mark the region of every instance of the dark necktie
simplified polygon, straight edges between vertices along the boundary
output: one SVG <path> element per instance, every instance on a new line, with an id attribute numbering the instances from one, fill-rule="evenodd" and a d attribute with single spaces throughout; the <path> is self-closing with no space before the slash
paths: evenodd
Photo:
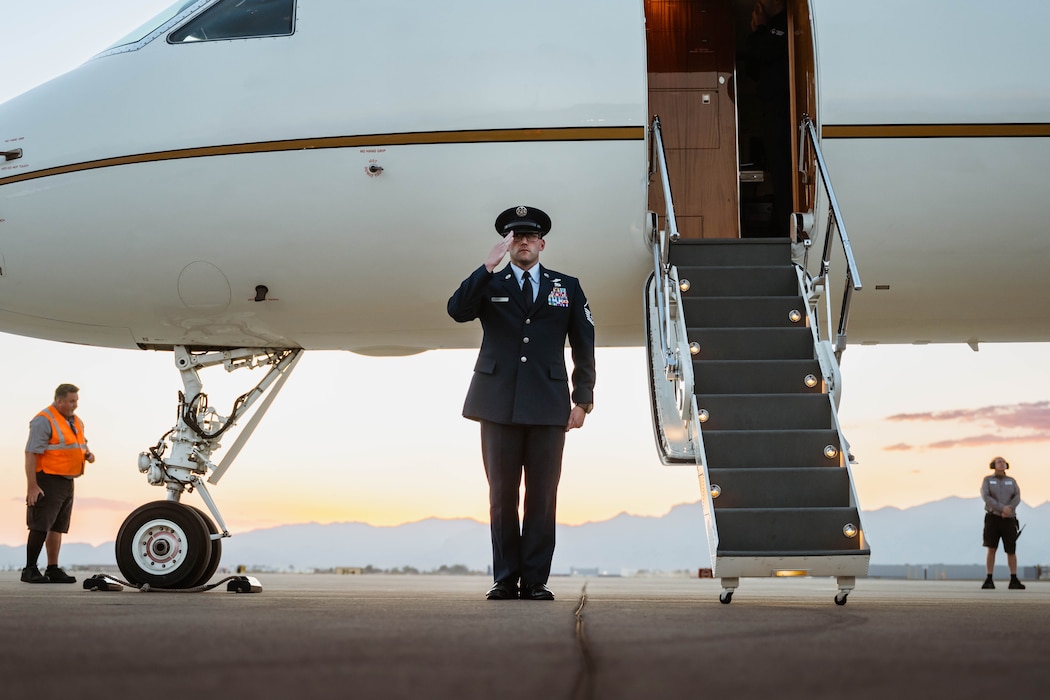
<path id="1" fill-rule="evenodd" d="M 525 302 L 525 309 L 526 313 L 531 313 L 533 302 L 533 289 L 531 281 L 531 274 L 526 272 L 523 276 L 523 281 L 522 290 Z"/>

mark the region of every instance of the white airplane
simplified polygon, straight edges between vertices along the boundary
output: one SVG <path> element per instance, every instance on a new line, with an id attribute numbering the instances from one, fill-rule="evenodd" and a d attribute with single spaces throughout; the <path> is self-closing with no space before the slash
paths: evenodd
<path id="1" fill-rule="evenodd" d="M 583 272 L 601 346 L 652 344 L 655 376 L 654 415 L 662 459 L 697 462 L 712 526 L 712 489 L 695 422 L 704 411 L 692 401 L 687 332 L 670 327 L 658 343 L 659 304 L 673 315 L 682 281 L 665 259 L 671 240 L 799 236 L 832 252 L 805 256 L 799 294 L 808 301 L 807 324 L 825 333 L 817 389 L 835 395 L 848 315 L 850 340 L 871 343 L 1038 341 L 1050 338 L 1044 264 L 1050 245 L 1040 217 L 1050 145 L 1050 78 L 1041 70 L 1039 33 L 1050 19 L 1050 7 L 1038 0 L 1005 3 L 803 0 L 786 1 L 793 173 L 790 219 L 769 220 L 770 187 L 762 163 L 761 94 L 744 69 L 754 0 L 538 0 L 532 3 L 323 0 L 193 0 L 181 2 L 71 72 L 0 105 L 0 331 L 101 347 L 172 351 L 185 385 L 178 424 L 140 457 L 139 467 L 168 497 L 132 512 L 117 537 L 118 563 L 132 582 L 175 588 L 199 586 L 215 572 L 227 529 L 208 490 L 228 468 L 304 350 L 345 350 L 374 356 L 477 346 L 478 327 L 451 322 L 443 307 L 471 255 L 493 240 L 496 214 L 518 204 L 542 207 L 555 221 L 545 264 Z M 198 369 L 269 367 L 266 377 L 225 417 L 208 407 Z M 223 433 L 255 408 L 220 464 L 210 461 Z M 186 491 L 199 491 L 214 520 L 179 501 Z M 724 560 L 723 581 L 754 573 Z M 856 565 L 839 571 L 842 603 Z M 836 283 L 845 289 L 842 307 L 829 301 Z M 848 442 L 833 457 L 848 469 Z"/>

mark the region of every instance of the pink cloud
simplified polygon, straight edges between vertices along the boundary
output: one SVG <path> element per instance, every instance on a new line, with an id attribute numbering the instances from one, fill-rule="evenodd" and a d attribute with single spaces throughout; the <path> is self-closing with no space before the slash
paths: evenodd
<path id="1" fill-rule="evenodd" d="M 1027 428 L 1050 431 L 1050 401 L 992 406 L 973 409 L 959 409 L 937 412 L 909 413 L 891 415 L 886 420 L 901 421 L 955 421 L 962 420 L 989 421 L 1002 427 Z"/>
<path id="2" fill-rule="evenodd" d="M 1050 441 L 1050 401 L 989 406 L 973 409 L 959 409 L 936 412 L 906 413 L 892 415 L 886 418 L 891 421 L 943 422 L 968 423 L 996 428 L 1005 431 L 1026 431 L 1022 434 L 998 433 L 988 433 L 962 438 L 945 440 L 932 443 L 926 446 L 935 449 L 971 446 L 982 446 L 1009 443 L 1026 443 Z M 882 449 L 891 450 L 907 449 L 906 445 L 894 445 Z"/>
<path id="3" fill-rule="evenodd" d="M 987 434 L 954 440 L 947 440 L 930 443 L 927 447 L 938 449 L 956 447 L 966 447 L 1005 444 L 1040 442 L 1047 441 L 1050 437 L 1044 434 L 1032 434 L 1011 436 Z"/>
<path id="4" fill-rule="evenodd" d="M 1020 404 L 1014 407 L 1014 413 L 996 421 L 1000 425 L 1004 427 L 1023 427 L 1050 432 L 1050 401 L 1044 402 Z"/>
<path id="5" fill-rule="evenodd" d="M 889 451 L 906 451 L 914 449 L 913 446 L 906 443 L 897 443 L 899 444 L 883 447 L 882 449 Z"/>
<path id="6" fill-rule="evenodd" d="M 964 419 L 973 419 L 978 409 L 960 409 L 952 411 L 915 413 L 896 414 L 887 417 L 887 420 L 900 421 L 946 421 Z"/>

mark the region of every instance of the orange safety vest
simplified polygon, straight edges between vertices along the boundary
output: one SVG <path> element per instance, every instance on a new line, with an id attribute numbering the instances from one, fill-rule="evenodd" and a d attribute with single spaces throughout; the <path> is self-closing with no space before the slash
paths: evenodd
<path id="1" fill-rule="evenodd" d="M 87 447 L 83 423 L 79 417 L 73 416 L 76 427 L 75 432 L 68 421 L 52 405 L 37 414 L 48 419 L 51 424 L 51 437 L 44 453 L 37 456 L 37 471 L 57 475 L 77 477 L 83 474 Z"/>

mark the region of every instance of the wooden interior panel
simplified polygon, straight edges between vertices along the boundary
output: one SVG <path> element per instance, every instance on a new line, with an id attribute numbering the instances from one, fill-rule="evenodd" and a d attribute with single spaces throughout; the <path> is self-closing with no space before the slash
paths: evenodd
<path id="1" fill-rule="evenodd" d="M 663 137 L 667 149 L 719 148 L 719 93 L 714 90 L 691 90 L 687 91 L 650 91 L 650 106 L 661 116 Z"/>
<path id="2" fill-rule="evenodd" d="M 676 222 L 678 227 L 679 233 L 682 238 L 704 238 L 703 216 L 682 216 L 676 214 Z M 665 220 L 661 219 L 659 223 L 661 227 L 666 228 Z"/>
<path id="3" fill-rule="evenodd" d="M 651 89 L 714 88 L 717 84 L 719 46 L 722 39 L 717 33 L 708 15 L 711 10 L 712 0 L 652 0 L 646 2 L 646 32 L 648 51 L 648 67 Z"/>
<path id="4" fill-rule="evenodd" d="M 705 149 L 689 150 L 677 149 L 668 153 L 668 165 L 676 216 L 709 216 L 710 211 L 720 212 L 727 208 L 735 199 L 737 190 L 736 182 L 722 178 L 711 177 L 710 173 L 716 167 L 720 154 L 716 151 Z M 662 215 L 664 210 L 662 190 L 658 191 L 654 184 L 650 193 L 650 203 L 657 206 L 654 210 Z M 717 231 L 709 231 L 708 237 L 726 237 L 716 235 Z"/>

